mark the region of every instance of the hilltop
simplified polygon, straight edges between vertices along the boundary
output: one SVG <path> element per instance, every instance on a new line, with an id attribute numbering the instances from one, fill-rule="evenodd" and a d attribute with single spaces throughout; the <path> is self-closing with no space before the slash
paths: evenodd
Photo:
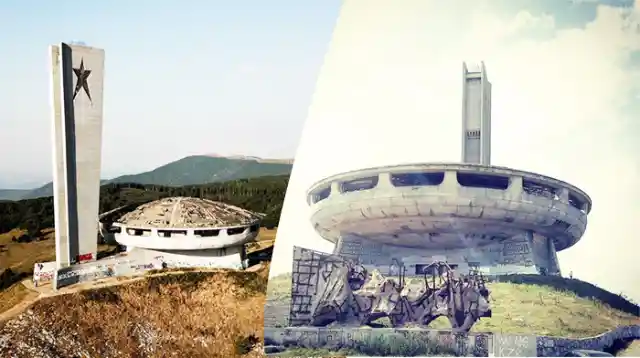
<path id="1" fill-rule="evenodd" d="M 262 357 L 260 341 L 263 334 L 263 310 L 267 280 L 268 266 L 256 272 L 221 270 L 166 272 L 153 273 L 145 277 L 119 282 L 112 281 L 107 285 L 95 282 L 96 288 L 43 298 L 37 301 L 25 312 L 0 324 L 0 356 L 39 358 L 73 358 L 81 356 L 102 357 L 148 357 L 152 356 L 173 357 Z"/>
<path id="2" fill-rule="evenodd" d="M 20 300 L 26 293 L 20 285 L 15 285 L 16 282 L 31 275 L 35 262 L 52 261 L 55 257 L 53 234 L 54 218 L 52 197 L 9 202 L 0 202 L 0 312 L 14 305 L 16 300 Z M 170 187 L 134 184 L 109 184 L 102 187 L 100 195 L 100 209 L 101 213 L 126 205 L 137 205 L 165 197 L 176 196 L 195 196 L 223 202 L 257 212 L 266 214 L 262 222 L 263 227 L 258 241 L 266 241 L 265 236 L 270 239 L 272 246 L 274 233 L 271 229 L 277 227 L 288 182 L 288 176 L 275 176 L 236 180 L 227 182 L 185 187 Z M 115 253 L 115 247 L 100 244 L 98 256 L 101 257 Z M 250 244 L 252 250 L 268 251 L 268 245 Z M 260 255 L 269 255 L 266 251 Z"/>
<path id="3" fill-rule="evenodd" d="M 177 186 L 198 185 L 242 179 L 247 179 L 268 176 L 288 175 L 291 171 L 293 161 L 288 159 L 266 159 L 255 157 L 238 156 L 226 157 L 211 155 L 201 155 L 199 156 L 189 156 L 146 172 L 121 176 L 111 179 L 101 181 L 101 185 L 112 184 L 133 183 L 138 184 L 179 187 Z M 0 201 L 7 200 L 11 201 L 53 196 L 53 184 L 50 182 L 41 187 L 33 189 L 0 189 Z"/>
<path id="4" fill-rule="evenodd" d="M 492 318 L 481 318 L 472 328 L 472 332 L 495 332 L 509 334 L 517 334 L 579 338 L 595 336 L 624 325 L 640 324 L 640 307 L 633 302 L 583 281 L 552 276 L 528 275 L 509 275 L 496 278 L 486 284 L 489 290 L 492 309 Z M 282 327 L 286 325 L 291 297 L 291 273 L 273 277 L 269 279 L 267 294 L 267 308 L 265 312 L 265 320 L 270 326 Z M 323 350 L 314 350 L 294 349 L 286 353 L 296 356 L 316 356 L 329 351 Z M 429 326 L 434 329 L 451 329 L 447 318 L 440 317 Z M 384 325 L 391 325 L 385 318 L 377 322 Z M 359 354 L 368 352 L 339 352 L 348 355 Z M 422 282 L 423 278 L 410 278 L 409 281 Z M 396 351 L 393 355 L 402 356 L 406 353 Z"/>

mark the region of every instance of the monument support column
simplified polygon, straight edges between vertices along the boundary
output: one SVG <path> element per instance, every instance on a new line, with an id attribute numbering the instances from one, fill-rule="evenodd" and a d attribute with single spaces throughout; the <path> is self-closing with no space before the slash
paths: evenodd
<path id="1" fill-rule="evenodd" d="M 104 50 L 90 47 L 62 43 L 50 47 L 51 60 L 52 100 L 53 124 L 52 128 L 53 150 L 53 176 L 56 248 L 56 265 L 58 270 L 64 270 L 77 263 L 97 260 L 97 242 L 99 203 L 103 104 Z M 56 288 L 59 281 L 56 274 Z"/>

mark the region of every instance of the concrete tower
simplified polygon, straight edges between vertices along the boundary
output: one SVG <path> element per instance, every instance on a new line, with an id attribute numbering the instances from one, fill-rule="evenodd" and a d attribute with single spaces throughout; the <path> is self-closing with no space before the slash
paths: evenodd
<path id="1" fill-rule="evenodd" d="M 463 71 L 462 136 L 462 162 L 475 164 L 490 165 L 491 149 L 491 84 L 488 80 L 484 63 L 481 63 L 478 70 L 469 71 L 466 64 L 463 62 Z"/>
<path id="2" fill-rule="evenodd" d="M 73 264 L 95 260 L 97 255 L 97 236 L 98 226 L 103 104 L 104 50 L 83 46 L 63 44 L 50 46 L 51 64 L 53 124 L 53 175 L 57 269 L 63 269 Z"/>

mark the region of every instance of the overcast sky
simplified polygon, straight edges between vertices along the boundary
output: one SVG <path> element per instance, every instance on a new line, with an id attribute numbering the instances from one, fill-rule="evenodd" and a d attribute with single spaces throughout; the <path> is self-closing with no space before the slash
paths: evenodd
<path id="1" fill-rule="evenodd" d="M 461 92 L 461 62 L 484 60 L 492 85 L 492 164 L 542 173 L 569 182 L 585 190 L 592 197 L 593 205 L 586 234 L 578 244 L 559 254 L 562 271 L 617 293 L 624 292 L 640 302 L 640 266 L 637 221 L 640 216 L 640 35 L 640 12 L 638 4 L 597 4 L 592 1 L 524 0 L 434 1 L 416 0 L 347 0 L 341 12 L 320 73 L 301 139 L 281 218 L 271 270 L 271 276 L 291 270 L 292 244 L 327 251 L 333 248 L 315 233 L 310 224 L 304 193 L 313 182 L 337 173 L 367 167 L 403 163 L 460 160 Z"/>
<path id="2" fill-rule="evenodd" d="M 2 0 L 0 4 L 0 105 L 0 188 L 33 186 L 51 180 L 50 127 L 48 46 L 63 41 L 83 41 L 89 45 L 106 49 L 102 177 L 148 170 L 188 155 L 209 153 L 236 154 L 283 158 L 293 158 L 319 69 L 324 57 L 339 8 L 339 0 L 304 1 L 294 0 L 254 1 L 248 0 L 220 1 L 121 0 L 103 1 L 62 1 Z"/>

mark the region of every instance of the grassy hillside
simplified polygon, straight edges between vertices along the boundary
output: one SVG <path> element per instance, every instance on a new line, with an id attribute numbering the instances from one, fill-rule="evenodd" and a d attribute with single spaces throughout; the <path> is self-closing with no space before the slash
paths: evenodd
<path id="1" fill-rule="evenodd" d="M 202 156 L 190 156 L 162 166 L 150 171 L 131 175 L 126 175 L 102 181 L 102 185 L 109 184 L 134 183 L 139 184 L 165 186 L 178 186 L 197 185 L 242 179 L 269 176 L 289 175 L 293 164 L 271 160 L 262 160 L 254 158 L 233 158 Z M 0 190 L 0 200 L 19 200 L 53 196 L 53 186 L 51 182 L 41 187 L 31 190 Z"/>
<path id="2" fill-rule="evenodd" d="M 0 278 L 4 278 L 0 282 L 0 313 L 9 309 L 22 300 L 29 292 L 18 282 L 33 275 L 33 268 L 35 263 L 55 260 L 54 229 L 46 229 L 41 231 L 36 240 L 28 242 L 15 242 L 14 239 L 26 234 L 25 230 L 14 230 L 0 235 Z M 267 250 L 273 246 L 277 230 L 262 228 L 256 241 L 245 245 L 251 262 L 253 255 Z M 98 256 L 102 257 L 110 255 L 116 252 L 116 246 L 98 245 Z M 264 261 L 264 257 L 258 257 L 257 261 Z M 266 261 L 271 260 L 268 256 Z"/>
<path id="3" fill-rule="evenodd" d="M 268 267 L 256 272 L 240 272 L 228 270 L 218 270 L 207 272 L 168 273 L 151 275 L 129 283 L 46 298 L 35 303 L 27 313 L 0 324 L 0 356 L 34 357 L 33 352 L 42 352 L 42 356 L 69 358 L 82 356 L 107 357 L 262 357 L 259 341 L 263 335 L 263 311 Z"/>
<path id="4" fill-rule="evenodd" d="M 611 296 L 618 296 L 585 282 L 555 277 L 532 275 L 510 275 L 510 277 L 503 277 L 500 282 L 490 282 L 487 286 L 490 291 L 490 298 L 492 306 L 492 317 L 481 319 L 471 330 L 477 332 L 493 332 L 571 337 L 588 337 L 597 335 L 622 325 L 640 324 L 638 313 L 638 306 L 628 302 L 624 305 L 617 301 L 609 301 Z M 290 301 L 291 275 L 287 274 L 274 277 L 269 280 L 267 297 L 288 307 Z M 440 317 L 429 326 L 433 328 L 449 329 L 450 325 L 446 318 Z"/>

